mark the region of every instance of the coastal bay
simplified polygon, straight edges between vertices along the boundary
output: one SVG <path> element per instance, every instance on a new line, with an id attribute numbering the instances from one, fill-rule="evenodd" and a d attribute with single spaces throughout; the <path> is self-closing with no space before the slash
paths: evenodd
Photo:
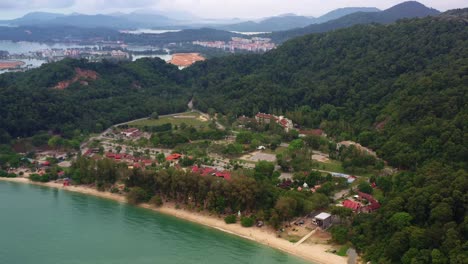
<path id="1" fill-rule="evenodd" d="M 301 259 L 287 255 L 278 251 L 272 250 L 251 242 L 252 241 L 283 251 L 314 263 L 346 263 L 346 258 L 324 252 L 331 248 L 326 245 L 322 245 L 304 244 L 296 246 L 288 241 L 282 239 L 276 238 L 274 233 L 270 230 L 254 228 L 243 228 L 238 225 L 226 225 L 222 219 L 204 214 L 175 209 L 173 205 L 167 204 L 161 208 L 155 208 L 144 203 L 141 207 L 148 209 L 167 215 L 172 216 L 209 227 L 212 233 L 219 233 L 212 228 L 244 238 L 240 239 L 225 235 L 216 243 L 216 247 L 224 243 L 223 249 L 229 248 L 228 244 L 234 241 L 242 241 L 246 243 L 257 250 L 261 249 L 267 251 L 259 253 L 257 252 L 253 254 L 254 258 L 242 258 L 245 262 L 238 259 L 234 261 L 230 258 L 223 260 L 223 263 L 304 263 Z M 122 215 L 115 216 L 113 210 L 119 211 L 123 208 L 130 210 L 142 210 L 125 204 L 125 199 L 123 196 L 104 192 L 100 192 L 94 189 L 80 186 L 72 186 L 64 187 L 60 184 L 54 183 L 39 184 L 33 183 L 40 186 L 53 188 L 56 190 L 38 189 L 34 189 L 32 186 L 28 188 L 18 184 L 9 187 L 13 187 L 22 198 L 23 192 L 38 191 L 46 195 L 52 195 L 54 200 L 54 206 L 62 203 L 61 199 L 69 200 L 68 192 L 62 192 L 66 187 L 66 191 L 72 191 L 72 198 L 75 193 L 79 193 L 80 197 L 84 194 L 112 200 L 120 203 L 118 204 L 113 204 L 114 209 L 110 209 L 106 205 L 105 212 L 111 216 L 101 216 L 100 212 L 88 212 L 94 216 L 86 216 L 95 219 L 97 225 L 103 224 L 102 228 L 106 229 L 112 226 L 106 226 L 110 223 L 102 223 L 102 220 L 110 219 L 121 220 Z M 18 210 L 17 197 L 2 197 L 3 203 L 2 207 L 8 208 L 12 207 Z M 0 182 L 0 188 L 5 188 L 5 182 L 26 183 L 32 183 L 27 179 L 23 178 L 9 179 L 2 178 Z M 191 235 L 184 237 L 178 237 L 177 241 L 177 247 L 181 246 L 178 243 L 182 243 L 193 236 L 198 237 L 202 236 L 195 231 L 190 231 Z M 81 205 L 84 209 L 95 206 L 95 200 L 86 199 L 86 203 Z M 144 214 L 150 218 L 158 218 L 163 216 L 156 214 L 143 210 Z M 203 247 L 203 255 L 207 254 L 210 256 L 217 253 L 205 251 L 207 247 Z M 122 244 L 128 244 L 130 238 L 122 237 Z M 242 257 L 249 252 L 242 248 Z M 153 260 L 158 260 L 162 256 L 155 255 Z M 166 220 L 169 224 L 179 219 Z M 66 262 L 69 263 L 91 263 L 89 262 Z M 106 246 L 105 242 L 101 242 L 101 246 Z M 144 261 L 132 263 L 149 263 Z M 164 263 L 180 263 L 178 262 L 169 262 L 165 261 Z M 101 263 L 117 263 L 115 262 L 98 262 Z M 204 255 L 200 260 L 206 260 Z M 70 208 L 64 208 L 67 212 Z M 238 253 L 238 249 L 232 249 Z M 101 237 L 100 240 L 107 241 Z M 204 261 L 199 263 L 210 263 Z M 6 192 L 1 192 L 4 196 Z M 5 227 L 5 222 L 1 226 Z M 180 223 L 188 224 L 183 221 Z M 152 232 L 150 229 L 145 231 Z M 252 240 L 250 242 L 244 239 Z"/>

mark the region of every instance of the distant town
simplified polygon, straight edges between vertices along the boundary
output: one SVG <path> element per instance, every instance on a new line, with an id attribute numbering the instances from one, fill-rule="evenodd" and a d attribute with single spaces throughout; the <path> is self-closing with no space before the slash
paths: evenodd
<path id="1" fill-rule="evenodd" d="M 213 41 L 209 42 L 203 41 L 194 41 L 193 44 L 205 47 L 220 49 L 231 52 L 235 52 L 237 50 L 241 50 L 255 52 L 265 52 L 276 48 L 276 44 L 272 43 L 270 38 L 263 38 L 255 37 L 251 39 L 247 39 L 243 38 L 233 37 L 231 41 L 227 42 L 221 41 Z"/>
<path id="2" fill-rule="evenodd" d="M 199 47 L 216 50 L 221 50 L 228 53 L 245 52 L 263 53 L 276 48 L 276 45 L 268 38 L 263 38 L 255 37 L 251 39 L 235 37 L 230 41 L 195 41 L 187 43 L 172 43 L 166 47 L 150 46 L 143 46 L 136 49 L 121 41 L 106 41 L 100 40 L 91 45 L 84 46 L 60 47 L 52 46 L 49 48 L 28 51 L 14 52 L 3 50 L 0 44 L 0 73 L 20 71 L 24 71 L 38 67 L 45 63 L 56 62 L 66 58 L 83 59 L 93 62 L 99 62 L 104 60 L 117 61 L 130 61 L 147 57 L 158 57 L 182 69 L 191 65 L 196 62 L 205 60 L 207 57 L 196 51 Z M 172 50 L 178 51 L 181 47 L 185 51 L 171 54 Z"/>

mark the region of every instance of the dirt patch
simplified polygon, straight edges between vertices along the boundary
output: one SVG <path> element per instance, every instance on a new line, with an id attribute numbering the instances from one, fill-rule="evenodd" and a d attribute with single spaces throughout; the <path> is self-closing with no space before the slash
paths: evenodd
<path id="1" fill-rule="evenodd" d="M 313 244 L 328 244 L 328 241 L 332 239 L 331 234 L 319 229 L 308 239 L 307 239 L 306 243 Z"/>
<path id="2" fill-rule="evenodd" d="M 173 64 L 180 67 L 186 67 L 190 66 L 196 62 L 205 60 L 205 58 L 198 53 L 176 53 L 178 54 L 173 54 L 173 56 L 169 63 Z"/>
<path id="3" fill-rule="evenodd" d="M 0 70 L 11 69 L 19 68 L 21 66 L 25 64 L 23 61 L 0 61 Z"/>
<path id="4" fill-rule="evenodd" d="M 276 160 L 276 155 L 266 153 L 258 151 L 256 152 L 255 152 L 242 156 L 241 159 L 255 162 L 262 161 L 275 162 Z"/>
<path id="5" fill-rule="evenodd" d="M 63 90 L 67 88 L 74 83 L 78 82 L 82 85 L 84 86 L 88 86 L 90 80 L 96 80 L 98 79 L 98 75 L 95 71 L 89 70 L 84 70 L 79 68 L 75 68 L 75 75 L 72 79 L 60 82 L 54 87 L 56 89 Z"/>
<path id="6" fill-rule="evenodd" d="M 385 127 L 390 120 L 390 119 L 388 116 L 385 120 L 376 124 L 375 127 L 377 131 L 381 131 L 384 130 Z"/>
<path id="7" fill-rule="evenodd" d="M 323 163 L 329 162 L 331 160 L 326 156 L 318 154 L 314 154 L 313 156 L 312 154 L 312 159 Z"/>

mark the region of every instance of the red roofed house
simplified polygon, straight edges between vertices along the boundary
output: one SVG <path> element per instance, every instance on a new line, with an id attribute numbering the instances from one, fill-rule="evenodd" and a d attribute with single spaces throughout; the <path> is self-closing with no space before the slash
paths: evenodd
<path id="1" fill-rule="evenodd" d="M 321 129 L 314 129 L 310 130 L 303 130 L 299 131 L 300 136 L 312 136 L 310 135 L 319 136 L 326 136 L 324 131 Z"/>
<path id="2" fill-rule="evenodd" d="M 274 116 L 269 114 L 261 113 L 257 113 L 257 115 L 255 117 L 256 121 L 260 123 L 264 123 L 269 124 L 271 121 L 272 119 L 275 123 L 277 120 L 278 119 Z"/>
<path id="3" fill-rule="evenodd" d="M 282 116 L 276 116 L 268 114 L 262 113 L 257 113 L 257 116 L 256 114 L 255 118 L 258 123 L 270 124 L 272 121 L 278 124 L 284 128 L 286 132 L 288 132 L 293 129 L 293 122 L 289 119 L 286 118 Z"/>
<path id="4" fill-rule="evenodd" d="M 223 179 L 230 180 L 231 178 L 231 173 L 228 171 L 219 171 L 213 168 L 208 167 L 204 168 L 201 168 L 197 166 L 193 166 L 192 168 L 192 172 L 200 174 L 202 176 L 209 176 L 207 175 L 215 176 L 221 178 L 225 178 Z"/>
<path id="5" fill-rule="evenodd" d="M 89 156 L 93 153 L 91 149 L 87 149 L 85 153 L 83 155 L 85 156 Z"/>
<path id="6" fill-rule="evenodd" d="M 116 154 L 114 153 L 108 152 L 110 153 L 106 153 L 106 157 L 109 158 L 113 159 L 113 157 L 114 159 Z"/>
<path id="7" fill-rule="evenodd" d="M 381 207 L 380 203 L 376 202 L 378 203 L 371 203 L 363 208 L 363 209 L 365 212 L 369 212 L 369 213 L 374 211 L 380 208 Z"/>
<path id="8" fill-rule="evenodd" d="M 182 156 L 183 155 L 178 153 L 174 153 L 172 154 L 167 157 L 166 158 L 167 161 L 174 161 L 179 160 Z"/>
<path id="9" fill-rule="evenodd" d="M 344 202 L 342 203 L 344 207 L 351 209 L 356 212 L 361 208 L 361 204 L 350 200 L 344 200 L 346 201 L 342 201 Z"/>
<path id="10" fill-rule="evenodd" d="M 366 200 L 370 202 L 368 203 L 378 203 L 372 195 L 366 193 L 360 192 L 358 194 L 360 199 L 364 199 Z"/>
<path id="11" fill-rule="evenodd" d="M 136 128 L 131 128 L 127 129 L 121 132 L 121 134 L 127 137 L 131 137 L 134 133 L 136 133 L 140 131 Z"/>
<path id="12" fill-rule="evenodd" d="M 153 162 L 152 160 L 146 160 L 146 159 L 141 162 L 146 166 L 150 166 L 154 163 Z"/>
<path id="13" fill-rule="evenodd" d="M 294 126 L 292 120 L 285 118 L 282 116 L 280 116 L 279 119 L 278 123 L 284 128 L 286 132 L 288 132 L 294 128 Z"/>
<path id="14" fill-rule="evenodd" d="M 362 200 L 363 199 L 367 200 L 369 203 L 370 204 L 364 207 L 363 206 L 363 211 L 367 212 L 371 212 L 376 210 L 380 208 L 381 206 L 379 202 L 371 195 L 366 193 L 360 192 L 358 194 L 360 199 Z"/>

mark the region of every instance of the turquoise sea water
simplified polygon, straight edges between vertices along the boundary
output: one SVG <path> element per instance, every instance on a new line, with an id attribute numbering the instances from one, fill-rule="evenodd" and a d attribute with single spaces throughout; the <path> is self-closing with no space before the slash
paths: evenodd
<path id="1" fill-rule="evenodd" d="M 165 215 L 115 202 L 60 190 L 30 185 L 5 182 L 0 182 L 0 264 L 126 264 L 219 263 L 264 263 L 272 264 L 279 263 L 304 264 L 304 261 L 276 250 L 227 234 Z"/>

